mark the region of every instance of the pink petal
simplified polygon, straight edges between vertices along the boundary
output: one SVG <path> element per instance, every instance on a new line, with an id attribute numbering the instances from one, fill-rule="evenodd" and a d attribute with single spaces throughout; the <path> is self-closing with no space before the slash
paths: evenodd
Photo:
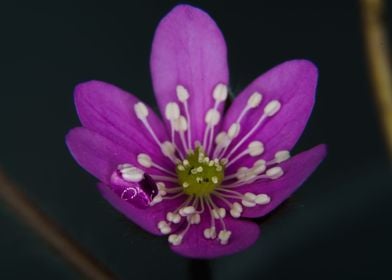
<path id="1" fill-rule="evenodd" d="M 75 102 L 80 120 L 83 126 L 102 135 L 110 140 L 126 149 L 127 151 L 136 155 L 141 152 L 149 154 L 156 161 L 163 165 L 167 165 L 172 166 L 162 154 L 158 146 L 141 122 L 136 116 L 134 110 L 134 104 L 140 101 L 137 98 L 115 86 L 99 81 L 90 81 L 78 85 L 75 90 Z M 149 114 L 147 118 L 154 131 L 161 142 L 168 139 L 165 129 L 161 121 L 149 107 Z"/>
<path id="2" fill-rule="evenodd" d="M 188 100 L 191 121 L 192 139 L 202 141 L 205 127 L 204 117 L 208 109 L 212 108 L 214 104 L 212 93 L 215 86 L 219 83 L 228 84 L 228 73 L 226 51 L 226 45 L 222 34 L 214 21 L 202 10 L 186 5 L 179 5 L 172 10 L 160 23 L 156 31 L 152 47 L 151 62 L 152 77 L 155 93 L 162 115 L 165 116 L 165 107 L 168 102 L 177 102 L 176 85 L 183 85 L 188 89 L 190 96 Z M 223 105 L 218 109 L 222 111 Z"/>
<path id="3" fill-rule="evenodd" d="M 306 179 L 310 176 L 325 157 L 326 155 L 326 145 L 322 144 L 295 156 L 286 162 L 282 162 L 281 166 L 285 173 L 281 178 L 265 182 L 254 183 L 238 188 L 238 191 L 242 193 L 251 192 L 257 194 L 264 193 L 271 197 L 271 202 L 265 205 L 260 205 L 250 208 L 244 207 L 243 217 L 258 217 L 266 215 L 274 209 L 290 196 L 293 192 L 303 184 Z"/>
<path id="4" fill-rule="evenodd" d="M 204 214 L 201 220 L 201 223 L 196 225 L 191 225 L 191 227 L 184 237 L 182 243 L 176 246 L 171 246 L 172 250 L 181 255 L 192 258 L 207 259 L 215 258 L 236 253 L 244 250 L 251 246 L 257 239 L 260 233 L 260 229 L 258 225 L 254 223 L 235 219 L 228 217 L 224 218 L 226 228 L 233 232 L 227 245 L 221 245 L 217 239 L 211 240 L 204 237 L 203 233 L 205 228 L 210 227 L 210 219 L 208 215 Z M 217 234 L 221 228 L 219 221 L 216 221 Z"/>
<path id="5" fill-rule="evenodd" d="M 98 184 L 98 188 L 102 195 L 113 207 L 124 215 L 129 219 L 138 225 L 145 230 L 153 234 L 158 235 L 162 235 L 157 226 L 160 221 L 165 220 L 166 213 L 169 211 L 173 211 L 183 200 L 183 198 L 181 198 L 170 200 L 165 200 L 153 206 L 146 209 L 140 209 L 136 207 L 124 200 L 123 200 L 116 194 L 107 186 L 102 183 Z"/>
<path id="6" fill-rule="evenodd" d="M 276 115 L 270 118 L 256 130 L 254 134 L 246 141 L 242 145 L 235 154 L 237 154 L 246 148 L 250 141 L 257 140 L 263 142 L 265 149 L 263 156 L 264 159 L 272 159 L 275 153 L 280 150 L 290 150 L 295 144 L 302 133 L 310 115 L 313 107 L 318 74 L 315 65 L 308 61 L 304 60 L 293 60 L 280 64 L 259 77 L 254 81 L 236 98 L 225 116 L 223 128 L 227 130 L 233 122 L 235 122 L 242 110 L 246 105 L 249 98 L 254 92 L 258 92 L 262 94 L 263 98 L 259 107 L 250 110 L 242 121 L 240 134 L 236 137 L 231 146 L 234 147 L 256 123 L 263 114 L 264 107 L 272 100 L 278 100 L 281 104 L 281 109 Z M 232 170 L 236 170 L 241 165 L 250 166 L 256 159 L 247 157 L 233 165 Z"/>
<path id="7" fill-rule="evenodd" d="M 86 128 L 81 127 L 70 130 L 66 137 L 66 143 L 72 155 L 79 164 L 86 170 L 101 181 L 109 184 L 111 175 L 118 165 L 124 163 L 136 164 L 136 156 L 123 147 L 114 143 L 110 140 L 103 136 Z"/>

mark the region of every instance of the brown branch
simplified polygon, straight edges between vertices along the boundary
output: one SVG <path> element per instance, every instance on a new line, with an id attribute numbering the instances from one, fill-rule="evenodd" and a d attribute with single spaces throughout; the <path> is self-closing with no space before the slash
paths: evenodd
<path id="1" fill-rule="evenodd" d="M 88 254 L 73 240 L 62 231 L 59 226 L 33 204 L 19 189 L 15 184 L 8 180 L 0 169 L 0 199 L 26 224 L 39 236 L 53 248 L 70 264 L 86 277 L 90 279 L 114 279 L 114 276 L 107 270 L 94 258 Z"/>
<path id="2" fill-rule="evenodd" d="M 391 64 L 389 53 L 389 46 L 387 38 L 387 34 L 385 24 L 383 20 L 384 14 L 384 6 L 385 4 L 383 0 L 362 0 L 361 3 L 362 12 L 363 28 L 371 78 L 373 83 L 374 93 L 380 117 L 386 140 L 387 147 L 392 160 L 392 75 Z"/>

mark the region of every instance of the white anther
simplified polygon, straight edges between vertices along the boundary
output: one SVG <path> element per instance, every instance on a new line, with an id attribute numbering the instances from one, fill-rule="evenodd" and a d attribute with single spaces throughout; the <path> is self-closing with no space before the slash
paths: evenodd
<path id="1" fill-rule="evenodd" d="M 186 159 L 183 160 L 183 165 L 185 166 L 189 166 L 189 161 Z"/>
<path id="2" fill-rule="evenodd" d="M 155 196 L 152 201 L 151 200 L 150 206 L 152 206 L 161 202 L 162 200 L 162 196 L 160 196 L 159 194 Z"/>
<path id="3" fill-rule="evenodd" d="M 220 115 L 219 111 L 213 108 L 206 113 L 205 120 L 206 124 L 213 126 L 215 126 L 220 120 Z"/>
<path id="4" fill-rule="evenodd" d="M 140 102 L 139 102 L 134 105 L 134 110 L 136 114 L 138 119 L 142 120 L 146 118 L 148 115 L 148 110 L 144 103 Z"/>
<path id="5" fill-rule="evenodd" d="M 206 228 L 203 232 L 205 238 L 208 239 L 212 239 L 216 238 L 216 228 L 214 227 L 210 227 L 212 228 Z"/>
<path id="6" fill-rule="evenodd" d="M 226 212 L 225 208 L 220 208 L 216 209 L 213 209 L 212 212 L 214 218 L 217 219 L 221 218 L 225 218 L 226 214 Z"/>
<path id="7" fill-rule="evenodd" d="M 169 235 L 168 239 L 169 243 L 170 243 L 175 246 L 180 245 L 182 241 L 182 235 L 172 234 L 170 235 Z"/>
<path id="8" fill-rule="evenodd" d="M 266 165 L 266 161 L 262 159 L 255 161 L 253 165 L 253 167 L 264 166 Z"/>
<path id="9" fill-rule="evenodd" d="M 186 118 L 184 116 L 180 116 L 180 117 L 174 120 L 173 121 L 173 127 L 176 131 L 181 132 L 182 132 L 186 131 L 188 126 Z"/>
<path id="10" fill-rule="evenodd" d="M 137 158 L 138 163 L 144 167 L 149 168 L 152 166 L 152 161 L 150 156 L 146 154 L 142 153 L 138 155 Z"/>
<path id="11" fill-rule="evenodd" d="M 216 144 L 220 146 L 225 147 L 230 143 L 230 140 L 226 132 L 223 131 L 221 132 L 216 136 L 215 140 Z"/>
<path id="12" fill-rule="evenodd" d="M 185 102 L 189 97 L 189 93 L 187 89 L 183 86 L 181 85 L 177 85 L 176 89 L 177 97 L 178 98 L 180 102 Z"/>
<path id="13" fill-rule="evenodd" d="M 203 172 L 203 168 L 204 167 L 200 166 L 196 168 L 196 170 L 198 173 L 202 173 Z"/>
<path id="14" fill-rule="evenodd" d="M 214 184 L 217 184 L 218 183 L 218 179 L 217 176 L 213 176 L 211 179 Z"/>
<path id="15" fill-rule="evenodd" d="M 169 224 L 165 221 L 161 221 L 158 223 L 158 227 L 161 233 L 163 234 L 167 234 L 171 232 L 171 229 Z"/>
<path id="16" fill-rule="evenodd" d="M 284 173 L 281 167 L 277 166 L 272 168 L 271 168 L 266 171 L 266 175 L 270 178 L 272 179 L 276 179 L 282 176 Z"/>
<path id="17" fill-rule="evenodd" d="M 166 141 L 162 143 L 161 148 L 162 153 L 166 156 L 170 157 L 174 156 L 176 150 L 174 144 L 172 142 Z"/>
<path id="18" fill-rule="evenodd" d="M 260 194 L 256 196 L 255 201 L 257 204 L 262 205 L 268 204 L 271 200 L 269 196 L 265 194 Z"/>
<path id="19" fill-rule="evenodd" d="M 228 131 L 228 137 L 231 139 L 233 139 L 238 136 L 239 132 L 240 132 L 240 128 L 241 128 L 239 123 L 233 123 L 230 127 Z"/>
<path id="20" fill-rule="evenodd" d="M 168 212 L 166 216 L 166 218 L 169 222 L 173 222 L 174 224 L 178 224 L 180 222 L 181 218 L 181 216 L 179 214 L 171 212 Z"/>
<path id="21" fill-rule="evenodd" d="M 264 114 L 268 116 L 272 116 L 276 114 L 279 110 L 281 106 L 281 103 L 277 100 L 273 100 L 269 102 L 264 109 Z"/>
<path id="22" fill-rule="evenodd" d="M 230 210 L 230 212 L 231 216 L 235 218 L 239 218 L 240 217 L 243 210 L 242 206 L 238 202 L 234 202 Z"/>
<path id="23" fill-rule="evenodd" d="M 182 165 L 178 165 L 177 168 L 178 170 L 183 171 L 185 170 L 185 167 Z"/>
<path id="24" fill-rule="evenodd" d="M 195 213 L 196 211 L 196 209 L 192 206 L 187 206 L 185 207 L 184 207 L 179 210 L 179 214 L 184 217 Z"/>
<path id="25" fill-rule="evenodd" d="M 156 183 L 158 190 L 164 190 L 166 186 L 165 185 L 163 182 L 158 182 Z"/>
<path id="26" fill-rule="evenodd" d="M 253 173 L 257 175 L 263 173 L 266 169 L 266 165 L 258 164 L 259 165 L 254 165 L 252 169 Z"/>
<path id="27" fill-rule="evenodd" d="M 188 215 L 188 220 L 190 224 L 199 224 L 201 220 L 200 214 L 196 213 L 194 214 L 193 214 L 189 216 Z"/>
<path id="28" fill-rule="evenodd" d="M 237 170 L 236 174 L 236 178 L 239 180 L 241 180 L 245 177 L 249 170 L 247 167 L 241 167 Z"/>
<path id="29" fill-rule="evenodd" d="M 226 245 L 227 244 L 232 233 L 230 232 L 232 231 L 226 230 L 222 230 L 219 232 L 218 239 L 220 240 L 220 244 L 222 245 Z"/>
<path id="30" fill-rule="evenodd" d="M 180 110 L 178 104 L 174 102 L 170 102 L 166 104 L 165 115 L 168 120 L 172 121 L 178 118 L 179 118 L 180 114 Z"/>
<path id="31" fill-rule="evenodd" d="M 163 197 L 164 196 L 168 193 L 164 190 L 159 190 L 158 193 L 158 195 Z"/>
<path id="32" fill-rule="evenodd" d="M 226 85 L 219 83 L 215 88 L 213 92 L 213 98 L 218 102 L 222 102 L 226 100 L 228 95 L 228 89 Z"/>
<path id="33" fill-rule="evenodd" d="M 283 151 L 278 151 L 275 155 L 275 159 L 276 163 L 280 163 L 284 161 L 285 161 L 290 158 L 290 152 L 286 150 L 281 150 Z"/>
<path id="34" fill-rule="evenodd" d="M 144 177 L 144 172 L 141 170 L 129 164 L 122 164 L 118 166 L 118 170 L 119 170 L 123 179 L 130 182 L 140 182 Z"/>
<path id="35" fill-rule="evenodd" d="M 228 163 L 228 159 L 227 158 L 223 158 L 220 160 L 220 164 L 225 165 Z"/>
<path id="36" fill-rule="evenodd" d="M 184 188 L 188 188 L 189 187 L 189 183 L 187 182 L 183 182 L 182 187 Z"/>
<path id="37" fill-rule="evenodd" d="M 255 194 L 248 192 L 244 194 L 243 199 L 241 202 L 242 204 L 243 205 L 247 207 L 254 207 L 256 204 L 255 200 L 257 196 Z"/>
<path id="38" fill-rule="evenodd" d="M 259 105 L 262 100 L 262 95 L 260 93 L 256 92 L 254 92 L 249 98 L 247 104 L 249 108 L 255 108 Z"/>
<path id="39" fill-rule="evenodd" d="M 262 154 L 264 150 L 264 147 L 262 142 L 258 141 L 252 141 L 248 146 L 248 151 L 249 155 L 253 156 L 257 156 Z"/>

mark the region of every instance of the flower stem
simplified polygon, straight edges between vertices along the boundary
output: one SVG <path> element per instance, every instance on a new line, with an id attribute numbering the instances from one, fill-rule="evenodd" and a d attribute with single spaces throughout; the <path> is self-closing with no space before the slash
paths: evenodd
<path id="1" fill-rule="evenodd" d="M 361 2 L 363 26 L 363 30 L 365 38 L 365 42 L 368 56 L 368 61 L 370 69 L 370 73 L 373 84 L 375 98 L 383 129 L 385 134 L 387 147 L 392 160 L 392 75 L 391 62 L 389 54 L 390 47 L 388 43 L 386 25 L 384 20 L 385 12 L 385 1 L 381 0 L 362 0 Z"/>
<path id="2" fill-rule="evenodd" d="M 45 214 L 19 190 L 19 187 L 7 179 L 0 169 L 0 200 L 17 215 L 20 220 L 26 224 L 39 236 L 53 248 L 69 263 L 88 279 L 114 279 L 114 276 L 101 264 L 94 258 L 85 251 L 73 240 L 53 221 Z"/>

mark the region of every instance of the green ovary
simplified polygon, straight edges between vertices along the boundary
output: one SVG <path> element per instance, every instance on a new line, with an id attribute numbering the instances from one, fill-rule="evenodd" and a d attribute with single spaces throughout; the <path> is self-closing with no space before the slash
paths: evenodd
<path id="1" fill-rule="evenodd" d="M 180 163 L 176 166 L 176 171 L 178 178 L 179 183 L 183 188 L 184 193 L 190 195 L 194 195 L 199 197 L 208 195 L 214 191 L 221 183 L 224 177 L 224 165 L 217 160 L 211 160 L 204 155 L 204 151 L 199 147 L 194 150 L 195 151 L 188 154 L 185 160 Z"/>

